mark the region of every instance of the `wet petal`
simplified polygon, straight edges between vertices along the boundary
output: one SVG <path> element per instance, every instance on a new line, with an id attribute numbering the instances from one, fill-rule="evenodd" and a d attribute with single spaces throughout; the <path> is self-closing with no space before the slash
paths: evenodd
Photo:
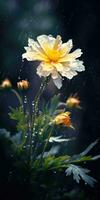
<path id="1" fill-rule="evenodd" d="M 64 55 L 66 56 L 60 57 L 59 62 L 63 63 L 64 62 L 72 61 L 76 59 L 82 55 L 82 53 L 81 49 L 78 49 L 73 52 L 69 54 L 67 53 Z"/>
<path id="2" fill-rule="evenodd" d="M 62 78 L 59 76 L 58 78 L 54 79 L 53 80 L 54 83 L 59 90 L 62 86 Z"/>
<path id="3" fill-rule="evenodd" d="M 71 69 L 79 72 L 84 71 L 85 71 L 85 66 L 83 65 L 83 61 L 75 60 L 77 61 L 70 62 L 69 64 Z"/>
<path id="4" fill-rule="evenodd" d="M 51 74 L 53 70 L 53 66 L 50 64 L 46 63 L 42 63 L 38 66 L 37 71 L 37 73 L 40 77 L 43 76 L 45 77 L 50 75 Z"/>
<path id="5" fill-rule="evenodd" d="M 53 48 L 53 49 L 57 50 L 61 45 L 62 43 L 61 36 L 58 35 L 55 40 L 55 42 Z"/>
<path id="6" fill-rule="evenodd" d="M 63 71 L 62 76 L 64 76 L 69 79 L 71 79 L 78 74 L 77 73 L 77 72 L 73 70 L 72 72 L 72 70 L 68 71 L 64 70 L 66 71 Z"/>
<path id="7" fill-rule="evenodd" d="M 51 36 L 43 35 L 39 36 L 38 35 L 37 39 L 41 47 L 47 55 L 48 52 L 48 49 L 53 48 L 55 40 L 56 39 Z"/>
<path id="8" fill-rule="evenodd" d="M 25 58 L 29 61 L 37 61 L 35 60 L 39 61 L 43 61 L 47 62 L 48 60 L 48 58 L 43 55 L 42 55 L 39 53 L 38 53 L 31 51 L 27 51 L 26 53 L 22 54 L 22 59 L 26 59 Z"/>
<path id="9" fill-rule="evenodd" d="M 67 43 L 63 43 L 61 46 L 60 50 L 61 54 L 61 57 L 65 55 L 65 54 L 70 52 L 73 46 L 73 43 L 71 38 L 70 41 L 69 39 Z"/>
<path id="10" fill-rule="evenodd" d="M 82 49 L 76 49 L 75 51 L 69 54 L 70 58 L 75 59 L 79 57 L 83 54 L 81 50 Z"/>

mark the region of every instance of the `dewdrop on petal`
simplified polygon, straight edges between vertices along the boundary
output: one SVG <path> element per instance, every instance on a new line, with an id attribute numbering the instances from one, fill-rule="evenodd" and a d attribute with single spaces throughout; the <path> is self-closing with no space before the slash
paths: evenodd
<path id="1" fill-rule="evenodd" d="M 29 82 L 27 80 L 23 80 L 18 82 L 17 81 L 17 85 L 18 89 L 25 90 L 27 90 L 29 87 Z"/>
<path id="2" fill-rule="evenodd" d="M 9 79 L 5 79 L 5 81 L 4 79 L 0 87 L 4 89 L 8 89 L 12 87 L 12 85 Z"/>

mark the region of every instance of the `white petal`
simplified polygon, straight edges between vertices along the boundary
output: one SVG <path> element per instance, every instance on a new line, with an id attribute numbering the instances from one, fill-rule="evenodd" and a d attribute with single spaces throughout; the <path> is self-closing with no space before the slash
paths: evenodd
<path id="1" fill-rule="evenodd" d="M 79 57 L 83 54 L 81 50 L 82 49 L 76 49 L 75 51 L 69 54 L 70 58 L 71 58 L 75 59 Z"/>
<path id="2" fill-rule="evenodd" d="M 69 39 L 67 43 L 63 43 L 60 48 L 59 50 L 60 50 L 62 54 L 61 57 L 65 55 L 67 53 L 68 54 L 71 50 L 73 46 L 72 39 L 70 39 L 70 41 Z"/>
<path id="3" fill-rule="evenodd" d="M 63 63 L 64 62 L 76 61 L 74 60 L 76 59 L 82 55 L 82 53 L 81 49 L 78 49 L 73 52 L 68 54 L 67 52 L 63 57 L 60 57 L 59 62 Z"/>
<path id="4" fill-rule="evenodd" d="M 53 79 L 53 81 L 57 88 L 60 89 L 62 86 L 62 79 L 59 74 L 59 77 L 55 79 Z"/>
<path id="5" fill-rule="evenodd" d="M 49 35 L 48 38 L 49 45 L 50 45 L 52 49 L 55 43 L 56 38 L 55 38 L 51 35 Z"/>
<path id="6" fill-rule="evenodd" d="M 70 62 L 69 65 L 71 69 L 76 71 L 80 72 L 85 70 L 85 66 L 83 65 L 83 61 L 75 60 L 77 61 Z"/>
<path id="7" fill-rule="evenodd" d="M 69 70 L 71 71 L 64 71 L 62 75 L 68 78 L 69 79 L 71 79 L 78 74 L 77 73 L 76 71 Z"/>
<path id="8" fill-rule="evenodd" d="M 58 72 L 62 72 L 64 70 L 64 66 L 60 63 L 53 63 L 53 65 L 56 69 Z"/>
<path id="9" fill-rule="evenodd" d="M 59 74 L 55 68 L 52 70 L 52 74 L 51 75 L 53 79 L 55 79 L 59 78 L 60 75 Z"/>
<path id="10" fill-rule="evenodd" d="M 66 44 L 67 50 L 68 48 L 67 53 L 69 53 L 70 52 L 73 46 L 73 43 L 71 38 L 69 41 L 68 39 L 68 42 Z"/>
<path id="11" fill-rule="evenodd" d="M 61 37 L 62 36 L 58 35 L 57 36 L 55 39 L 55 40 L 54 44 L 53 49 L 58 50 L 60 47 L 62 43 Z"/>
<path id="12" fill-rule="evenodd" d="M 40 45 L 46 54 L 48 50 L 48 48 L 53 48 L 54 42 L 55 42 L 55 38 L 54 38 L 51 36 L 43 35 L 41 35 L 37 37 L 37 39 Z"/>
<path id="13" fill-rule="evenodd" d="M 46 77 L 50 75 L 50 72 L 44 71 L 42 66 L 40 64 L 37 68 L 37 74 L 41 77 L 42 76 Z"/>
<path id="14" fill-rule="evenodd" d="M 28 61 L 42 61 L 47 62 L 48 60 L 48 58 L 44 55 L 39 52 L 37 53 L 33 51 L 27 51 L 26 53 L 22 54 L 22 59 L 26 58 Z"/>
<path id="15" fill-rule="evenodd" d="M 40 46 L 39 45 L 37 42 L 30 38 L 28 38 L 28 46 L 31 47 L 33 47 L 31 48 L 37 51 Z"/>
<path id="16" fill-rule="evenodd" d="M 53 66 L 49 64 L 43 63 L 41 63 L 37 68 L 37 73 L 40 77 L 43 76 L 45 77 L 50 75 L 51 74 L 53 70 Z"/>
<path id="17" fill-rule="evenodd" d="M 25 58 L 29 61 L 33 61 L 34 59 L 33 53 L 29 51 L 30 52 L 23 53 L 22 55 L 22 59 L 26 59 Z"/>
<path id="18" fill-rule="evenodd" d="M 25 47 L 23 48 L 27 51 L 31 51 L 33 50 L 29 47 Z"/>
<path id="19" fill-rule="evenodd" d="M 48 61 L 48 57 L 47 56 L 44 52 L 40 45 L 39 45 L 37 41 L 36 43 L 33 39 L 29 38 L 28 39 L 28 47 L 24 47 L 26 51 L 26 53 L 22 54 L 22 58 L 24 59 L 25 58 L 29 61 L 36 61 L 34 60 L 42 61 L 46 61 L 44 62 Z"/>
<path id="20" fill-rule="evenodd" d="M 56 63 L 58 64 L 54 63 L 53 64 L 56 68 L 57 71 L 61 73 L 59 74 L 63 74 L 63 70 L 64 72 L 65 70 L 68 71 L 70 70 L 69 64 L 68 66 L 66 62 L 66 65 L 61 63 Z"/>
<path id="21" fill-rule="evenodd" d="M 44 51 L 43 52 L 43 47 L 42 49 L 41 45 L 37 44 L 39 43 L 33 40 L 34 39 L 29 38 L 28 41 L 28 46 L 32 48 L 32 51 L 39 53 L 40 53 L 44 56 L 47 57 Z"/>

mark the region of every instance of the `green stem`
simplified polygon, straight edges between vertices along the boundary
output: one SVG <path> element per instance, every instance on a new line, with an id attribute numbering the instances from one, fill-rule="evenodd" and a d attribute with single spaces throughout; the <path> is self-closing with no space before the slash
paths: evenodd
<path id="1" fill-rule="evenodd" d="M 10 90 L 14 93 L 19 101 L 20 105 L 23 105 L 22 99 L 21 98 L 17 91 L 14 89 Z"/>
<path id="2" fill-rule="evenodd" d="M 41 85 L 37 94 L 35 98 L 33 104 L 34 102 L 34 105 L 33 110 L 34 108 L 33 112 L 32 123 L 31 127 L 30 142 L 30 160 L 32 157 L 32 137 L 33 131 L 35 136 L 35 123 L 36 117 L 38 113 L 38 106 L 40 97 L 47 85 L 49 83 L 50 77 L 46 77 L 41 84 Z M 38 140 L 35 146 L 35 152 L 34 156 L 35 156 L 37 147 Z"/>
<path id="3" fill-rule="evenodd" d="M 34 109 L 33 113 L 35 117 L 36 117 L 36 116 L 38 112 L 38 106 L 40 97 L 48 83 L 50 79 L 50 77 L 46 77 L 41 84 L 38 92 L 35 98 L 33 104 L 34 102 Z"/>
<path id="4" fill-rule="evenodd" d="M 43 161 L 43 156 L 46 148 L 49 142 L 49 140 L 53 131 L 54 127 L 52 127 L 49 134 L 47 139 L 44 145 L 44 146 L 41 156 L 41 166 Z"/>

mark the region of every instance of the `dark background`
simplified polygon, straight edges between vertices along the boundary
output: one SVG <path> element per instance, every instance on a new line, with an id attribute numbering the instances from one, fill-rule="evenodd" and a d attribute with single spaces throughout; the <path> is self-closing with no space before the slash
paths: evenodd
<path id="1" fill-rule="evenodd" d="M 62 34 L 63 41 L 67 41 L 69 39 L 73 39 L 74 44 L 74 48 L 81 48 L 83 51 L 82 59 L 86 68 L 85 72 L 81 73 L 70 81 L 64 80 L 63 88 L 61 90 L 61 96 L 64 101 L 71 93 L 77 92 L 81 100 L 83 108 L 81 115 L 80 125 L 80 129 L 77 137 L 76 150 L 84 149 L 88 144 L 98 138 L 100 133 L 100 52 L 99 48 L 100 44 L 100 8 L 99 1 L 95 0 L 50 0 L 11 0 L 3 1 L 5 0 L 0 0 L 0 44 L 1 48 L 0 59 L 0 82 L 6 78 L 10 79 L 15 88 L 18 80 L 27 78 L 31 83 L 32 87 L 29 92 L 30 99 L 32 100 L 39 86 L 41 79 L 34 73 L 36 69 L 35 66 L 33 68 L 34 63 L 27 63 L 26 61 L 22 64 L 21 56 L 24 51 L 23 47 L 27 44 L 27 40 L 29 36 L 35 39 L 37 35 L 44 34 L 51 34 L 55 36 L 58 34 Z M 16 106 L 18 103 L 14 95 L 9 92 L 0 93 L 0 127 L 9 130 L 14 131 L 15 124 L 10 121 L 8 117 L 9 106 Z M 49 90 L 45 92 L 43 97 L 47 100 L 56 92 L 57 93 L 59 92 L 51 82 Z M 100 166 L 100 162 L 99 161 L 92 165 L 93 174 L 100 182 L 100 174 L 99 170 Z M 94 200 L 99 193 L 99 182 L 93 190 Z M 95 148 L 95 153 L 100 153 L 100 147 Z M 90 194 L 92 189 L 89 189 Z"/>

